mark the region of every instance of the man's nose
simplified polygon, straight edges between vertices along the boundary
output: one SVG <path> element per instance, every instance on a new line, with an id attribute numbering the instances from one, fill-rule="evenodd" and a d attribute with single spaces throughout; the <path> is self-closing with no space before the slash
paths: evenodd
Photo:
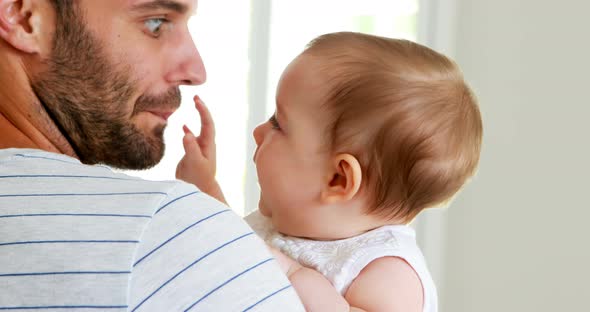
<path id="1" fill-rule="evenodd" d="M 204 64 L 200 54 L 189 32 L 187 32 L 183 40 L 183 43 L 179 48 L 177 56 L 179 57 L 178 61 L 177 68 L 168 79 L 180 85 L 198 85 L 203 84 L 206 80 L 206 72 Z"/>

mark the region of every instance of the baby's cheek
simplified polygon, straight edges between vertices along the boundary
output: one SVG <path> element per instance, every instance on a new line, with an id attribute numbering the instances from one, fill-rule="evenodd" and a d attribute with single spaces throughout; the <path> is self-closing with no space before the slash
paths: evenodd
<path id="1" fill-rule="evenodd" d="M 261 194 L 259 202 L 259 207 L 258 207 L 261 214 L 266 217 L 271 217 L 272 215 L 271 211 L 270 210 L 267 206 L 264 201 L 263 195 Z"/>

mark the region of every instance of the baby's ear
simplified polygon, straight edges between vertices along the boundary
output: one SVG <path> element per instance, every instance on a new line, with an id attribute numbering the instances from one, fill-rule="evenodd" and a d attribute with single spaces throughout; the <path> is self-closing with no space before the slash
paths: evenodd
<path id="1" fill-rule="evenodd" d="M 362 182 L 362 171 L 359 161 L 352 154 L 338 154 L 332 161 L 330 171 L 330 176 L 327 183 L 322 191 L 321 198 L 323 203 L 330 204 L 351 200 L 358 192 Z"/>

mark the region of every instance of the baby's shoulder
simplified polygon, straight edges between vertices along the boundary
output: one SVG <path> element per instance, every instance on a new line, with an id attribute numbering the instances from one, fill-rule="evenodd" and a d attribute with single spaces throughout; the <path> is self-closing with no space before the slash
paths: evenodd
<path id="1" fill-rule="evenodd" d="M 411 265 L 402 258 L 390 256 L 376 259 L 364 267 L 357 277 L 353 281 L 347 290 L 345 296 L 346 299 L 352 306 L 361 308 L 368 311 L 375 310 L 408 311 L 421 311 L 424 304 L 423 286 L 420 278 Z"/>

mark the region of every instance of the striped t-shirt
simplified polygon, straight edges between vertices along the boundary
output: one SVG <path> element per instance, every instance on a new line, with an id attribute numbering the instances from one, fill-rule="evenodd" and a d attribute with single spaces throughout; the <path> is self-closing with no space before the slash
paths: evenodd
<path id="1" fill-rule="evenodd" d="M 78 160 L 63 155 L 28 149 L 0 149 L 0 311 L 159 311 L 304 311 L 297 295 L 263 243 L 241 219 L 225 206 L 199 191 L 195 186 L 178 181 L 152 182 L 114 172 L 108 167 L 83 165 Z"/>

